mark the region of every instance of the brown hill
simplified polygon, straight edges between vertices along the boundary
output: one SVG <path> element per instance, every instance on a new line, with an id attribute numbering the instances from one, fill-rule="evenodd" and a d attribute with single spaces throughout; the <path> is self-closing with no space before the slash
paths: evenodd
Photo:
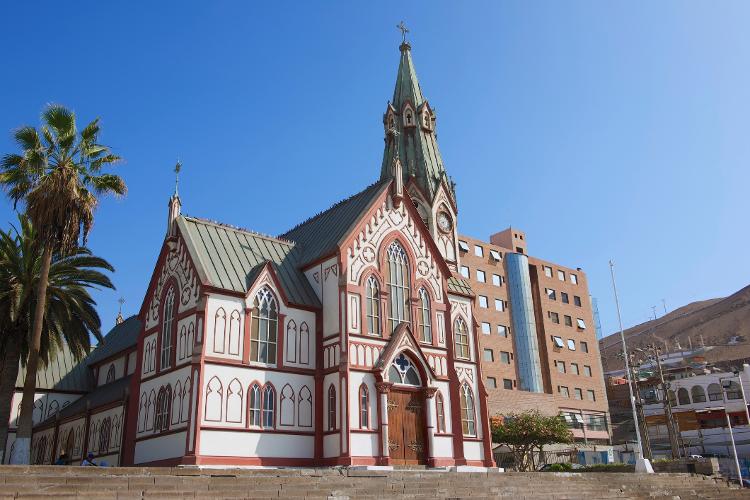
<path id="1" fill-rule="evenodd" d="M 750 285 L 727 297 L 694 302 L 675 310 L 660 318 L 640 324 L 625 330 L 626 341 L 629 349 L 644 346 L 650 343 L 658 344 L 664 349 L 666 344 L 671 352 L 677 351 L 677 344 L 686 350 L 691 344 L 696 348 L 702 340 L 706 347 L 713 347 L 707 350 L 705 356 L 707 361 L 713 363 L 750 357 Z M 609 371 L 623 368 L 622 360 L 616 356 L 622 351 L 619 331 L 600 340 L 600 348 L 604 370 Z"/>

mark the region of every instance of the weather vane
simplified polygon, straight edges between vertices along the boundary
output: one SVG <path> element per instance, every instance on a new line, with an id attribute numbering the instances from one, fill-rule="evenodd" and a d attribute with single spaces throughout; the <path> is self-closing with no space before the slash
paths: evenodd
<path id="1" fill-rule="evenodd" d="M 178 159 L 176 164 L 174 168 L 175 178 L 175 194 L 176 196 L 178 192 L 179 174 L 180 170 L 181 172 L 182 165 L 179 159 Z"/>
<path id="2" fill-rule="evenodd" d="M 402 35 L 402 42 L 406 44 L 406 35 L 409 31 L 409 29 L 407 28 L 402 20 L 396 27 L 401 31 Z"/>

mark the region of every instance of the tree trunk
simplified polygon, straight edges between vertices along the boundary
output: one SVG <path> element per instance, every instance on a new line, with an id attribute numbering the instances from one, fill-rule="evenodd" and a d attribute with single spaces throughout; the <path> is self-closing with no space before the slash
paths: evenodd
<path id="1" fill-rule="evenodd" d="M 53 248 L 52 243 L 47 243 L 44 248 L 37 292 L 37 298 L 26 370 L 21 408 L 11 464 L 30 464 L 30 449 L 33 425 L 33 413 L 37 376 L 37 371 L 43 326 L 43 322 L 46 309 L 46 295 Z"/>
<path id="2" fill-rule="evenodd" d="M 5 448 L 7 441 L 11 408 L 19 368 L 20 354 L 20 348 L 18 343 L 14 338 L 9 338 L 5 346 L 5 352 L 3 358 L 3 364 L 0 382 L 0 464 L 5 463 Z"/>

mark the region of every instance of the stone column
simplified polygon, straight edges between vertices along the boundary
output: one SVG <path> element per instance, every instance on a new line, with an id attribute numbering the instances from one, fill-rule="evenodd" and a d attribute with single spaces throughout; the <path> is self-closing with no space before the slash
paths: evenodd
<path id="1" fill-rule="evenodd" d="M 381 441 L 380 446 L 381 458 L 385 463 L 389 459 L 390 453 L 389 444 L 388 421 L 388 395 L 392 386 L 392 383 L 384 382 L 376 382 L 376 387 L 379 399 L 379 413 Z"/>
<path id="2" fill-rule="evenodd" d="M 424 389 L 425 399 L 427 432 L 429 453 L 426 458 L 429 465 L 433 465 L 435 454 L 435 434 L 436 418 L 434 401 L 434 397 L 437 391 L 437 388 L 428 387 Z"/>

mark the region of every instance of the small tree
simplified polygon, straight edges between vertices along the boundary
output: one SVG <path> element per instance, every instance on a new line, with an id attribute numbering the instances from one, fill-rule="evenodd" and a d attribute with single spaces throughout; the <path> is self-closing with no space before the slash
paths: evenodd
<path id="1" fill-rule="evenodd" d="M 523 471 L 536 470 L 536 462 L 535 457 L 542 452 L 545 445 L 556 443 L 570 444 L 574 438 L 563 419 L 558 416 L 548 416 L 541 414 L 537 409 L 520 413 L 513 413 L 503 416 L 496 416 L 491 418 L 492 437 L 494 442 L 508 447 L 511 451 L 519 470 Z"/>

